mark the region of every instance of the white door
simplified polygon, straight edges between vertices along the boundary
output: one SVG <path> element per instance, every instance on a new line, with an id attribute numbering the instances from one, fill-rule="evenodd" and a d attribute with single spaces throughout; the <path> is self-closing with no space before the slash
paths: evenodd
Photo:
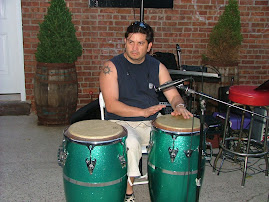
<path id="1" fill-rule="evenodd" d="M 17 94 L 17 93 L 21 95 L 21 100 L 24 101 L 26 97 L 25 92 L 25 87 L 23 53 L 23 45 L 22 28 L 21 5 L 21 0 L 0 0 L 0 94 Z"/>

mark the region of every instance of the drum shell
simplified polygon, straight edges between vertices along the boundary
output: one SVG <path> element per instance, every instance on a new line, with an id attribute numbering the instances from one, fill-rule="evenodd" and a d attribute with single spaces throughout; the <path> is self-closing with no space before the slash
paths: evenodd
<path id="1" fill-rule="evenodd" d="M 163 201 L 196 201 L 196 184 L 195 180 L 197 176 L 198 164 L 200 135 L 198 132 L 192 133 L 186 133 L 176 132 L 174 133 L 156 128 L 154 128 L 151 139 L 152 145 L 148 158 L 148 166 L 149 188 L 150 193 L 151 201 L 155 202 L 156 201 L 160 202 Z M 174 148 L 178 150 L 177 156 L 172 163 L 170 156 L 168 149 L 173 147 L 173 140 L 172 138 L 173 134 L 176 138 L 174 144 Z M 190 157 L 186 156 L 185 152 L 190 149 L 190 145 L 193 151 Z M 204 173 L 205 160 L 203 157 L 202 162 L 202 178 Z"/>
<path id="2" fill-rule="evenodd" d="M 119 159 L 119 155 L 123 155 L 127 163 L 127 158 L 125 144 L 126 137 L 121 138 L 119 141 L 103 144 L 95 144 L 91 152 L 92 160 L 96 159 L 96 165 L 91 175 L 85 161 L 90 159 L 90 151 L 87 144 L 83 144 L 75 142 L 66 137 L 65 138 L 65 149 L 67 153 L 67 156 L 63 170 L 64 187 L 66 196 L 66 201 L 111 201 L 112 199 L 115 201 L 124 201 L 125 193 L 127 182 L 127 165 L 123 168 Z"/>

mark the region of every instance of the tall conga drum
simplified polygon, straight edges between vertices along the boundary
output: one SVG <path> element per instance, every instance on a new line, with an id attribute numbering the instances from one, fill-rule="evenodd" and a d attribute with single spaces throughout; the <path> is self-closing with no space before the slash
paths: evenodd
<path id="1" fill-rule="evenodd" d="M 188 202 L 196 200 L 196 181 L 198 170 L 199 147 L 200 137 L 200 123 L 198 118 L 185 119 L 181 116 L 172 116 L 168 114 L 157 118 L 157 119 L 152 122 L 153 128 L 151 135 L 150 146 L 150 150 L 148 158 L 148 168 L 149 188 L 151 201 L 155 202 L 174 201 L 181 201 Z M 202 162 L 202 177 L 204 173 L 205 160 L 203 157 Z"/>
<path id="2" fill-rule="evenodd" d="M 64 131 L 64 135 L 63 142 L 59 149 L 58 156 L 58 162 L 63 168 L 63 177 L 66 200 L 72 202 L 77 201 L 81 202 L 85 201 L 89 202 L 124 201 L 127 182 L 127 159 L 125 143 L 127 135 L 126 129 L 119 125 L 110 121 L 94 120 L 88 120 L 72 124 L 69 128 Z"/>

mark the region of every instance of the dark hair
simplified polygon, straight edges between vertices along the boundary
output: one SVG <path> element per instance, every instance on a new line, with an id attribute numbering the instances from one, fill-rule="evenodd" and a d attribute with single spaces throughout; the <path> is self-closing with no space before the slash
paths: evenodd
<path id="1" fill-rule="evenodd" d="M 139 33 L 146 34 L 146 41 L 147 39 L 148 43 L 153 42 L 154 34 L 153 29 L 147 24 L 143 22 L 136 21 L 132 23 L 127 29 L 125 33 L 125 38 L 127 39 L 130 33 Z"/>

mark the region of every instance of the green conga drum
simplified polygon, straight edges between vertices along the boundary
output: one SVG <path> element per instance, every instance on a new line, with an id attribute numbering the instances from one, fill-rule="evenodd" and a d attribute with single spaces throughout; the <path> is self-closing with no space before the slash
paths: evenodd
<path id="1" fill-rule="evenodd" d="M 196 181 L 198 169 L 199 146 L 200 138 L 200 123 L 198 118 L 185 119 L 181 116 L 163 115 L 152 122 L 153 128 L 151 135 L 150 146 L 150 150 L 148 158 L 148 168 L 149 188 L 151 201 L 156 202 L 189 202 L 196 201 Z M 204 173 L 205 159 L 203 157 L 202 162 L 202 176 Z"/>
<path id="2" fill-rule="evenodd" d="M 120 202 L 124 201 L 127 182 L 127 159 L 125 143 L 127 132 L 123 127 L 115 123 L 109 121 L 97 120 L 88 120 L 72 124 L 64 133 L 64 137 L 62 145 L 59 149 L 58 156 L 58 162 L 63 168 L 63 178 L 66 201 L 73 202 L 77 201 L 81 202 L 85 201 L 90 202 L 109 202 L 111 201 Z"/>

